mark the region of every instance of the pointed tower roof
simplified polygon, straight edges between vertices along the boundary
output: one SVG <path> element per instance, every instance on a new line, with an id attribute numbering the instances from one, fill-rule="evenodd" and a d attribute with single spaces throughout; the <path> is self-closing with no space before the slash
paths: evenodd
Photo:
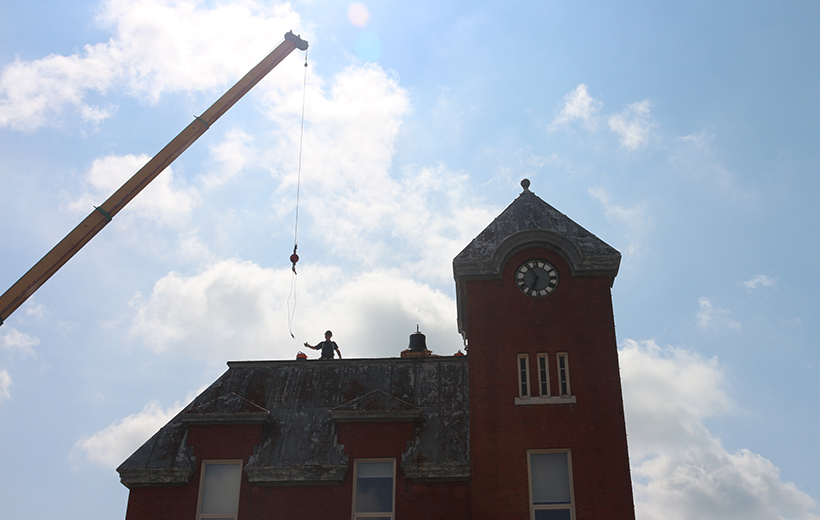
<path id="1" fill-rule="evenodd" d="M 520 183 L 524 190 L 511 204 L 454 258 L 453 267 L 458 297 L 459 329 L 462 323 L 462 301 L 463 281 L 473 278 L 500 278 L 505 260 L 520 249 L 536 246 L 546 247 L 560 253 L 570 266 L 573 276 L 609 276 L 613 281 L 618 272 L 621 256 L 619 252 L 544 201 L 529 190 L 530 182 L 526 178 Z"/>

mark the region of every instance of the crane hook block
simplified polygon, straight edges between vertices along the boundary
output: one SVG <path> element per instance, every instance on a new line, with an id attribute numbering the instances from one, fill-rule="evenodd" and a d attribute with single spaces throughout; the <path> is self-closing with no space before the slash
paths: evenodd
<path id="1" fill-rule="evenodd" d="M 296 264 L 299 260 L 299 256 L 294 252 L 290 257 L 290 261 L 292 262 L 292 270 L 295 275 L 296 273 Z"/>
<path id="2" fill-rule="evenodd" d="M 291 41 L 295 45 L 297 49 L 304 51 L 308 49 L 308 42 L 302 39 L 299 35 L 295 35 L 292 31 L 287 32 L 284 37 L 287 41 Z"/>

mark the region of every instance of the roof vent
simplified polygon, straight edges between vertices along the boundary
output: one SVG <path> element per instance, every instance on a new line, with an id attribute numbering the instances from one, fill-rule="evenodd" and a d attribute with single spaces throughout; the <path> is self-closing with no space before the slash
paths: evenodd
<path id="1" fill-rule="evenodd" d="M 419 328 L 417 324 L 417 331 L 410 335 L 409 348 L 401 352 L 401 357 L 426 357 L 431 355 L 432 353 L 426 346 L 426 338 L 424 334 L 419 331 Z"/>
<path id="2" fill-rule="evenodd" d="M 420 329 L 417 324 L 417 331 L 410 335 L 409 350 L 415 352 L 421 352 L 426 350 L 426 336 L 418 330 Z"/>

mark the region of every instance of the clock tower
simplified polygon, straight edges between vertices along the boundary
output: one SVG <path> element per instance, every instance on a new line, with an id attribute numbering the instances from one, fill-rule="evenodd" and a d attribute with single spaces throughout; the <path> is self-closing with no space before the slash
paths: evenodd
<path id="1" fill-rule="evenodd" d="M 592 519 L 635 520 L 612 305 L 610 291 L 620 264 L 620 253 L 535 195 L 525 178 L 522 193 L 453 260 L 459 327 L 468 349 L 472 517 L 488 519 L 577 520 Z"/>

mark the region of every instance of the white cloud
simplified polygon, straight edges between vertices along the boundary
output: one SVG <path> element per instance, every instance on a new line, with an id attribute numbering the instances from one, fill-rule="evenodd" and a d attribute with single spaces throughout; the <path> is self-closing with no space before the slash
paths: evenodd
<path id="1" fill-rule="evenodd" d="M 7 400 L 11 398 L 10 389 L 12 383 L 12 379 L 8 371 L 4 369 L 0 369 L 0 402 Z"/>
<path id="2" fill-rule="evenodd" d="M 74 461 L 85 461 L 114 469 L 179 412 L 184 405 L 177 403 L 164 409 L 158 402 L 150 402 L 140 412 L 130 415 L 119 421 L 89 436 L 80 438 L 75 444 L 69 458 Z"/>
<path id="3" fill-rule="evenodd" d="M 331 255 L 355 261 L 352 273 L 312 263 L 303 255 L 299 268 L 297 303 L 294 325 L 299 340 L 292 340 L 288 328 L 288 298 L 292 276 L 290 269 L 271 270 L 238 259 L 215 261 L 193 276 L 171 273 L 157 282 L 148 298 L 136 297 L 133 303 L 137 314 L 131 331 L 159 352 L 189 353 L 221 363 L 227 358 L 292 358 L 305 340 L 316 341 L 312 335 L 333 327 L 344 353 L 355 356 L 374 355 L 382 347 L 384 355 L 397 355 L 418 323 L 450 353 L 462 347 L 455 329 L 454 301 L 415 279 L 451 282 L 451 259 L 498 213 L 475 203 L 466 176 L 443 167 L 411 167 L 390 176 L 393 149 L 401 121 L 410 108 L 406 92 L 398 86 L 398 80 L 374 65 L 349 67 L 330 80 L 327 92 L 316 77 L 309 80 L 310 113 L 305 128 L 305 153 L 301 176 L 303 187 L 300 209 L 301 228 L 320 237 Z M 258 153 L 280 183 L 279 219 L 293 210 L 296 176 L 301 96 L 274 83 L 265 91 L 270 117 L 278 122 L 272 138 L 256 139 L 255 143 L 272 143 L 271 148 Z M 246 146 L 248 141 L 239 134 L 227 156 Z M 388 315 L 385 309 L 393 309 L 398 321 L 373 318 Z M 195 235 L 184 242 L 195 250 L 200 244 Z"/>
<path id="4" fill-rule="evenodd" d="M 225 260 L 211 265 L 199 274 L 186 277 L 174 272 L 157 281 L 147 301 L 137 298 L 133 303 L 138 312 L 131 331 L 143 338 L 154 349 L 161 352 L 170 348 L 196 354 L 203 360 L 216 355 L 222 363 L 226 356 L 264 356 L 271 340 L 284 335 L 275 335 L 276 325 L 284 322 L 283 313 L 286 309 L 280 299 L 274 300 L 275 296 L 288 297 L 274 292 L 277 288 L 288 287 L 289 271 L 276 271 L 262 268 L 255 264 L 236 260 Z"/>
<path id="5" fill-rule="evenodd" d="M 675 149 L 670 159 L 672 166 L 684 175 L 705 186 L 709 190 L 721 192 L 721 196 L 727 193 L 737 198 L 749 198 L 751 193 L 746 185 L 739 181 L 737 175 L 718 160 L 714 148 L 715 132 L 704 130 L 677 138 L 677 142 L 681 144 Z"/>
<path id="6" fill-rule="evenodd" d="M 104 44 L 85 46 L 82 55 L 62 56 L 52 54 L 39 60 L 28 62 L 18 59 L 3 70 L 0 76 L 0 125 L 27 131 L 49 123 L 68 106 L 72 106 L 84 121 L 98 122 L 110 116 L 115 110 L 111 107 L 92 106 L 84 100 L 91 91 L 104 93 L 120 74 L 120 67 Z"/>
<path id="7" fill-rule="evenodd" d="M 7 326 L 0 330 L 0 345 L 5 349 L 25 355 L 33 355 L 34 351 L 33 347 L 39 345 L 40 341 L 38 338 L 30 336 L 16 329 Z"/>
<path id="8" fill-rule="evenodd" d="M 125 67 L 130 87 L 135 93 L 156 100 L 163 91 L 205 90 L 221 85 L 243 75 L 274 46 L 285 32 L 300 25 L 299 16 L 288 3 L 273 5 L 252 0 L 232 3 L 216 3 L 206 7 L 198 0 L 177 0 L 168 2 L 157 0 L 109 0 L 100 18 L 101 24 L 113 28 L 115 35 L 111 42 L 112 53 L 116 53 Z"/>
<path id="9" fill-rule="evenodd" d="M 305 131 L 302 183 L 312 188 L 302 192 L 300 215 L 314 221 L 300 229 L 320 229 L 331 253 L 372 267 L 385 259 L 399 259 L 423 277 L 450 280 L 449 262 L 459 249 L 493 218 L 491 213 L 473 203 L 465 175 L 447 170 L 444 166 L 407 168 L 393 178 L 390 173 L 395 143 L 403 117 L 411 110 L 408 95 L 396 78 L 373 64 L 349 67 L 333 77 L 325 91 L 322 80 L 308 67 L 308 109 Z M 247 64 L 237 66 L 238 57 L 253 53 L 247 51 L 277 32 L 270 27 L 279 24 L 291 26 L 299 19 L 288 6 L 266 8 L 254 2 L 204 7 L 193 1 L 180 0 L 169 4 L 150 0 L 131 2 L 112 0 L 106 4 L 100 20 L 112 27 L 113 37 L 103 48 L 124 69 L 121 79 L 135 94 L 153 99 L 168 90 L 207 89 L 245 73 Z M 266 97 L 267 115 L 277 124 L 269 137 L 252 139 L 239 128 L 228 132 L 223 143 L 211 149 L 216 167 L 201 178 L 205 189 L 219 188 L 232 180 L 250 163 L 268 165 L 278 180 L 282 204 L 275 204 L 280 216 L 293 209 L 296 176 L 303 68 L 296 60 L 293 71 L 283 63 L 279 81 L 264 83 L 258 88 Z M 167 169 L 141 194 L 130 204 L 126 212 L 178 227 L 186 224 L 185 219 L 206 194 L 175 180 L 173 169 Z M 150 158 L 143 155 L 112 155 L 95 160 L 88 174 L 86 191 L 70 203 L 68 208 L 87 215 Z M 451 201 L 443 215 L 424 208 L 431 198 Z M 82 91 L 71 99 L 84 103 Z M 407 215 L 423 216 L 424 222 L 415 221 Z M 387 233 L 388 241 L 375 239 Z"/>
<path id="10" fill-rule="evenodd" d="M 740 283 L 749 290 L 753 290 L 762 287 L 768 287 L 775 288 L 777 279 L 761 274 L 759 274 L 750 279 Z"/>
<path id="11" fill-rule="evenodd" d="M 326 91 L 317 82 L 309 83 L 307 116 L 301 177 L 300 219 L 311 218 L 309 229 L 321 230 L 321 239 L 332 253 L 367 268 L 384 263 L 411 269 L 424 279 L 451 280 L 450 262 L 460 249 L 492 219 L 494 214 L 472 201 L 473 193 L 466 175 L 448 170 L 445 166 L 423 167 L 412 166 L 391 175 L 391 164 L 396 140 L 403 117 L 411 110 L 407 92 L 399 86 L 398 79 L 374 65 L 350 66 L 334 77 Z M 292 210 L 297 179 L 297 158 L 301 97 L 292 92 L 284 93 L 274 84 L 268 92 L 269 116 L 279 123 L 279 128 L 267 142 L 273 143 L 261 162 L 270 166 L 275 177 L 280 181 L 281 215 Z"/>
<path id="12" fill-rule="evenodd" d="M 34 318 L 40 320 L 44 318 L 49 315 L 47 308 L 43 304 L 37 303 L 32 303 L 30 299 L 24 307 L 26 315 Z"/>
<path id="13" fill-rule="evenodd" d="M 304 341 L 314 343 L 325 329 L 332 329 L 345 357 L 398 356 L 418 323 L 428 336 L 431 347 L 445 353 L 452 353 L 461 348 L 460 336 L 455 331 L 455 305 L 452 299 L 425 285 L 412 281 L 397 270 L 379 271 L 347 276 L 337 269 L 314 265 L 300 265 L 295 295 L 291 294 L 292 272 L 288 269 L 266 269 L 250 262 L 226 260 L 212 265 L 199 274 L 185 277 L 173 272 L 157 282 L 149 298 L 134 300 L 137 315 L 132 326 L 132 333 L 142 339 L 156 351 L 195 356 L 221 365 L 227 359 L 291 359 L 301 349 Z M 288 319 L 295 303 L 293 330 L 296 340 L 290 336 Z"/>
<path id="14" fill-rule="evenodd" d="M 794 519 L 813 520 L 820 518 L 810 512 L 818 506 L 811 497 L 798 489 L 794 484 L 780 481 L 778 468 L 765 458 L 745 449 L 733 454 L 726 451 L 717 439 L 711 439 L 701 447 L 672 450 L 633 468 L 633 474 L 640 483 L 635 486 L 637 517 L 643 520 L 683 520 L 693 518 L 712 518 L 746 520 Z"/>
<path id="15" fill-rule="evenodd" d="M 552 131 L 579 122 L 589 130 L 596 130 L 601 119 L 606 119 L 609 129 L 618 136 L 621 146 L 631 151 L 636 150 L 656 138 L 655 130 L 659 125 L 650 112 L 650 100 L 645 100 L 628 105 L 623 111 L 617 114 L 606 116 L 600 114 L 604 102 L 589 96 L 587 84 L 579 84 L 574 91 L 566 95 L 561 110 L 547 128 Z"/>
<path id="16" fill-rule="evenodd" d="M 69 56 L 51 55 L 35 61 L 17 60 L 3 70 L 0 76 L 0 125 L 25 130 L 32 130 L 47 124 L 54 124 L 66 109 L 74 109 L 84 121 L 98 122 L 115 113 L 112 105 L 96 106 L 87 100 L 91 93 L 106 94 L 110 89 L 123 87 L 131 94 L 150 101 L 157 101 L 163 92 L 213 89 L 242 76 L 276 44 L 281 35 L 300 26 L 299 16 L 288 3 L 273 5 L 252 0 L 206 6 L 200 0 L 108 0 L 102 9 L 97 23 L 113 32 L 108 42 L 85 46 L 82 51 Z"/>
<path id="17" fill-rule="evenodd" d="M 776 466 L 763 457 L 748 450 L 729 453 L 704 425 L 705 419 L 732 412 L 735 407 L 725 389 L 725 379 L 716 359 L 706 360 L 697 355 L 679 348 L 661 347 L 651 341 L 641 342 L 627 340 L 619 350 L 637 516 L 642 520 L 682 520 L 694 518 L 749 519 L 758 520 L 785 519 L 818 520 L 812 512 L 818 504 L 793 484 L 781 481 Z"/>
<path id="18" fill-rule="evenodd" d="M 561 110 L 549 126 L 549 129 L 554 130 L 559 127 L 568 125 L 576 121 L 581 121 L 588 129 L 593 129 L 597 126 L 598 114 L 603 104 L 600 100 L 595 99 L 589 95 L 587 85 L 583 84 L 579 84 L 574 91 L 566 95 L 564 99 L 564 104 Z"/>
<path id="19" fill-rule="evenodd" d="M 610 130 L 614 132 L 619 136 L 621 145 L 631 151 L 633 151 L 645 145 L 655 137 L 654 130 L 658 125 L 650 113 L 650 102 L 647 100 L 630 104 L 627 108 L 620 113 L 609 117 L 608 123 Z"/>
<path id="20" fill-rule="evenodd" d="M 607 218 L 616 223 L 629 240 L 627 251 L 630 257 L 636 257 L 642 253 L 644 236 L 653 226 L 652 219 L 648 212 L 647 208 L 643 205 L 627 208 L 614 203 L 610 200 L 610 196 L 603 187 L 589 188 L 589 193 L 597 199 L 604 207 L 605 213 Z"/>
<path id="21" fill-rule="evenodd" d="M 188 262 L 194 262 L 198 264 L 210 263 L 215 259 L 214 255 L 209 248 L 195 232 L 189 232 L 181 235 L 176 248 L 176 255 L 181 261 Z"/>
<path id="22" fill-rule="evenodd" d="M 173 168 L 168 167 L 128 204 L 127 210 L 118 215 L 135 214 L 142 218 L 169 225 L 174 225 L 185 219 L 199 202 L 199 196 L 195 188 L 185 186 L 175 180 Z M 151 159 L 146 155 L 116 155 L 112 154 L 102 158 L 95 159 L 86 177 L 87 190 L 68 205 L 68 209 L 78 213 L 87 214 L 96 206 L 100 205 Z"/>
<path id="23" fill-rule="evenodd" d="M 630 444 L 630 455 L 634 462 L 640 462 L 672 446 L 687 442 L 693 436 L 705 434 L 704 420 L 709 417 L 726 413 L 734 409 L 734 404 L 724 389 L 725 381 L 716 358 L 705 360 L 698 355 L 679 348 L 669 347 L 662 348 L 652 341 L 638 342 L 626 339 L 619 351 Z"/>
<path id="24" fill-rule="evenodd" d="M 697 149 L 706 150 L 710 149 L 715 138 L 714 132 L 703 130 L 704 131 L 697 132 L 684 136 L 678 138 L 679 141 L 686 143 Z"/>
<path id="25" fill-rule="evenodd" d="M 248 134 L 238 129 L 234 129 L 227 132 L 224 140 L 209 150 L 217 167 L 201 177 L 206 188 L 211 189 L 218 188 L 228 183 L 240 173 L 248 164 L 256 161 L 254 155 L 256 151 L 252 148 L 253 138 Z"/>
<path id="26" fill-rule="evenodd" d="M 734 318 L 732 313 L 728 310 L 714 306 L 709 298 L 702 297 L 698 299 L 699 305 L 699 309 L 696 315 L 697 324 L 700 329 L 705 330 L 724 328 L 736 331 L 740 331 L 742 328 L 741 323 Z"/>

